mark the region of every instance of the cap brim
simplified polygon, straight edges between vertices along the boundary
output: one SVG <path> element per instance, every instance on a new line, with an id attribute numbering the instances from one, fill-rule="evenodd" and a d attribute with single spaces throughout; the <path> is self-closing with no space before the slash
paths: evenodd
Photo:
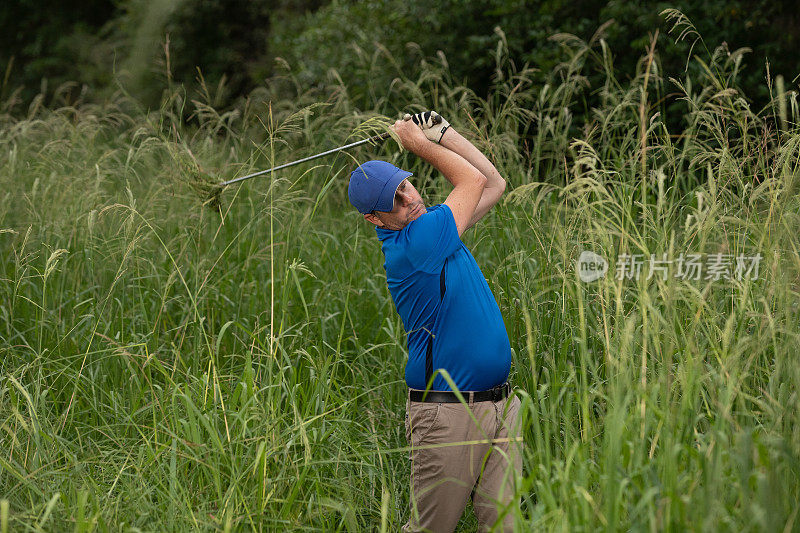
<path id="1" fill-rule="evenodd" d="M 374 208 L 374 210 L 385 212 L 389 212 L 393 210 L 395 193 L 400 183 L 413 174 L 400 168 L 396 173 L 389 178 L 381 192 Z"/>

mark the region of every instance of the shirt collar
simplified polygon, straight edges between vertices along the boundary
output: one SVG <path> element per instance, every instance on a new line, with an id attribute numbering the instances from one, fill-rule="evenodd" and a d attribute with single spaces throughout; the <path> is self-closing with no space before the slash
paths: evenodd
<path id="1" fill-rule="evenodd" d="M 395 234 L 400 232 L 395 230 L 390 230 L 375 226 L 376 232 L 379 240 L 383 241 Z"/>

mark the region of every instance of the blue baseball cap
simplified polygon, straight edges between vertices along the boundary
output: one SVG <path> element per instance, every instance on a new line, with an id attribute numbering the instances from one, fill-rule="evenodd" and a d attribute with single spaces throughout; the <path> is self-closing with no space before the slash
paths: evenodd
<path id="1" fill-rule="evenodd" d="M 412 175 L 412 173 L 401 169 L 387 162 L 379 160 L 372 160 L 358 166 L 351 174 L 348 190 L 350 202 L 355 207 L 364 215 L 375 210 L 386 212 L 392 211 L 394 204 L 394 197 L 396 189 L 403 180 Z"/>

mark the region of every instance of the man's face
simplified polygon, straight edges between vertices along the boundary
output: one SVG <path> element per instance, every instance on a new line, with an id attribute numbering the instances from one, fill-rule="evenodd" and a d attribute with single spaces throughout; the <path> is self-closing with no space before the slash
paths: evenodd
<path id="1" fill-rule="evenodd" d="M 395 230 L 399 231 L 411 222 L 427 212 L 427 210 L 420 195 L 407 178 L 396 188 L 393 208 L 391 212 L 374 211 L 373 213 L 364 215 L 365 219 L 376 225 L 385 229 Z"/>

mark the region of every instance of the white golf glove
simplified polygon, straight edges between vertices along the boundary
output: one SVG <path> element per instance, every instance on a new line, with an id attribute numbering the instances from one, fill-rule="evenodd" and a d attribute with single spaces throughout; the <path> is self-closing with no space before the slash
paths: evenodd
<path id="1" fill-rule="evenodd" d="M 427 111 L 413 115 L 407 114 L 404 116 L 404 120 L 411 120 L 420 127 L 427 138 L 432 141 L 438 143 L 440 142 L 446 130 L 450 127 L 450 123 L 440 115 L 434 111 Z"/>

